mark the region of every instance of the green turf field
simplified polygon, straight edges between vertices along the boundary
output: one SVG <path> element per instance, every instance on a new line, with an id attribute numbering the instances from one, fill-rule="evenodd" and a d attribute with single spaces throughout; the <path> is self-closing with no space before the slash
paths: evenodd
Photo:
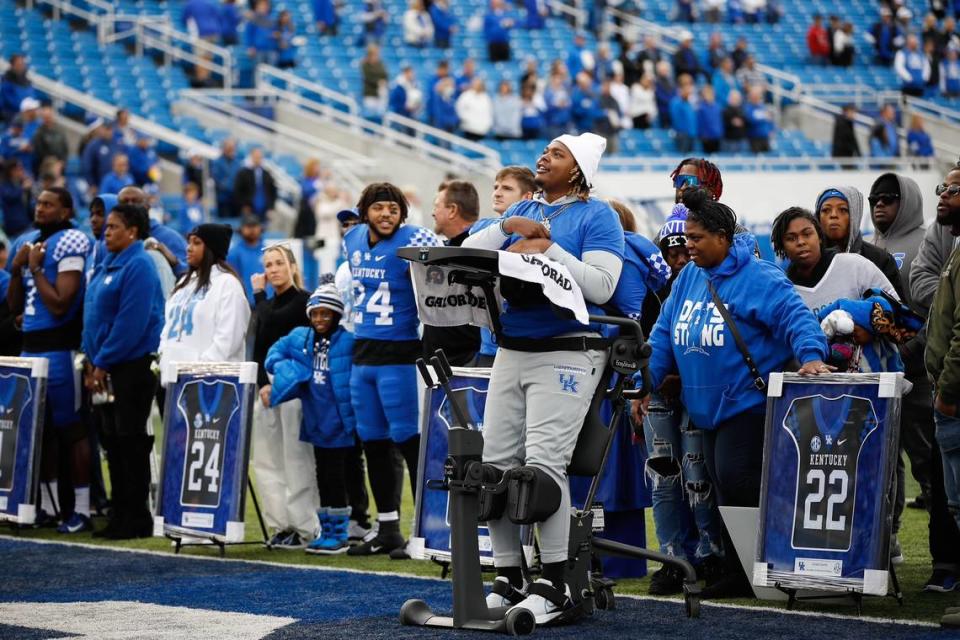
<path id="1" fill-rule="evenodd" d="M 906 509 L 900 538 L 907 561 L 897 569 L 905 597 L 904 605 L 900 608 L 892 598 L 866 598 L 864 604 L 864 615 L 897 619 L 908 619 L 938 622 L 944 608 L 960 603 L 960 592 L 951 594 L 922 593 L 922 586 L 930 575 L 930 559 L 927 547 L 928 516 L 925 511 Z M 363 558 L 353 558 L 343 555 L 332 557 L 319 557 L 293 551 L 269 551 L 259 545 L 228 547 L 227 556 L 236 559 L 261 560 L 299 565 L 315 565 L 426 576 L 440 576 L 440 567 L 428 561 L 395 561 L 383 556 Z M 23 529 L 16 534 L 25 538 L 56 539 L 128 548 L 156 550 L 173 553 L 170 540 L 157 538 L 128 541 L 105 541 L 93 538 L 89 533 L 66 536 L 61 535 L 52 530 Z M 616 590 L 625 594 L 647 594 L 649 578 L 622 580 Z M 252 502 L 248 498 L 246 513 L 246 536 L 249 541 L 260 540 L 260 532 Z M 810 611 L 829 611 L 834 613 L 855 614 L 855 607 L 804 603 L 799 608 Z M 405 534 L 409 534 L 412 501 L 408 485 L 404 494 L 402 523 Z M 185 547 L 183 553 L 216 556 L 216 548 Z M 647 536 L 650 546 L 654 548 L 655 535 L 651 511 L 647 510 Z M 744 599 L 725 602 L 772 607 L 778 607 L 783 605 Z M 918 489 L 912 477 L 908 477 L 907 498 L 917 495 Z M 106 521 L 96 518 L 96 527 L 102 527 Z M 650 574 L 660 565 L 650 564 Z"/>

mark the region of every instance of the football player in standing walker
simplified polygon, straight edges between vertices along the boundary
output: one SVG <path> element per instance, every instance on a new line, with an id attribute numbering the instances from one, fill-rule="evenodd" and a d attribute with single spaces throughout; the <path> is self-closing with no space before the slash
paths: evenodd
<path id="1" fill-rule="evenodd" d="M 560 493 L 559 508 L 539 523 L 543 577 L 522 590 L 520 526 L 505 517 L 488 520 L 497 574 L 492 591 L 487 597 L 489 607 L 516 605 L 532 611 L 538 624 L 546 623 L 572 606 L 569 588 L 565 585 L 564 570 L 568 555 L 571 500 L 566 473 L 582 424 L 605 366 L 606 346 L 600 338 L 601 327 L 558 318 L 546 304 L 518 305 L 517 299 L 504 305 L 499 351 L 493 366 L 485 411 L 483 462 L 503 471 L 526 464 L 546 490 Z M 551 142 L 536 163 L 536 198 L 515 203 L 497 223 L 473 234 L 462 246 L 543 255 L 566 266 L 583 293 L 591 313 L 602 314 L 598 306 L 608 301 L 615 290 L 622 270 L 625 240 L 618 216 L 607 203 L 590 197 L 591 185 L 607 142 L 601 137 L 587 132 L 578 136 L 562 135 Z"/>

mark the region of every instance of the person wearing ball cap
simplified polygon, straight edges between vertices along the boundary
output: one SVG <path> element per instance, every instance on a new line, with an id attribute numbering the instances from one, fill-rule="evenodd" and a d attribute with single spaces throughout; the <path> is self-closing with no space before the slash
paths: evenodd
<path id="1" fill-rule="evenodd" d="M 331 282 L 325 282 L 312 293 L 306 304 L 306 314 L 311 326 L 295 328 L 270 348 L 264 366 L 273 377 L 271 404 L 276 405 L 296 397 L 302 402 L 303 414 L 299 439 L 313 446 L 320 503 L 318 514 L 321 534 L 307 546 L 306 553 L 337 554 L 347 551 L 351 509 L 349 505 L 345 467 L 354 448 L 356 421 L 351 403 L 350 384 L 354 338 L 341 324 L 344 312 L 344 305 L 337 287 Z"/>
<path id="2" fill-rule="evenodd" d="M 543 473 L 538 476 L 559 486 L 560 508 L 539 524 L 543 577 L 522 594 L 520 527 L 504 517 L 488 521 L 498 576 L 487 599 L 489 606 L 515 605 L 531 610 L 540 624 L 571 605 L 563 574 L 568 554 L 570 495 L 566 473 L 583 421 L 605 365 L 606 347 L 596 340 L 602 327 L 556 317 L 547 304 L 519 304 L 508 299 L 501 317 L 503 329 L 491 376 L 485 416 L 484 462 L 504 471 L 524 464 Z M 607 142 L 600 136 L 586 132 L 578 136 L 562 135 L 551 142 L 536 162 L 535 182 L 538 190 L 533 200 L 521 200 L 510 207 L 499 221 L 472 234 L 462 246 L 542 255 L 565 266 L 581 289 L 591 313 L 603 313 L 598 306 L 610 300 L 622 271 L 625 240 L 618 216 L 607 203 L 589 196 Z"/>

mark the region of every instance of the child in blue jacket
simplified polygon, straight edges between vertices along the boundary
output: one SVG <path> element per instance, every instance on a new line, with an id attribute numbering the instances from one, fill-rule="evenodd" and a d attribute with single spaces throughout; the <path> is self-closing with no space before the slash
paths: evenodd
<path id="1" fill-rule="evenodd" d="M 312 327 L 298 327 L 271 347 L 265 361 L 265 369 L 272 375 L 271 406 L 296 398 L 301 399 L 303 410 L 300 439 L 313 445 L 321 507 L 318 512 L 321 529 L 320 535 L 307 547 L 306 552 L 317 554 L 338 554 L 347 551 L 350 513 L 345 480 L 345 459 L 354 446 L 356 423 L 351 403 L 349 385 L 352 364 L 353 334 L 340 326 L 344 306 L 336 286 L 331 283 L 319 286 L 308 300 L 306 311 Z"/>

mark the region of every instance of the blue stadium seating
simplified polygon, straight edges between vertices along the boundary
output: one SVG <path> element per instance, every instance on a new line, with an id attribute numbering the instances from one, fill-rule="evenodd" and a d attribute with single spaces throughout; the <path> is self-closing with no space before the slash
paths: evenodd
<path id="1" fill-rule="evenodd" d="M 178 91 L 190 85 L 181 66 L 158 67 L 151 58 L 132 58 L 121 43 L 100 47 L 92 30 L 71 28 L 67 21 L 50 21 L 38 10 L 19 9 L 11 1 L 0 3 L 0 54 L 6 56 L 15 51 L 27 52 L 33 69 L 113 104 L 125 105 L 135 113 L 213 144 L 227 135 L 226 131 L 209 131 L 192 119 L 171 115 L 170 106 Z M 892 70 L 871 64 L 872 48 L 865 35 L 877 17 L 877 0 L 849 0 L 840 4 L 817 0 L 782 2 L 787 11 L 778 25 L 687 24 L 701 46 L 713 31 L 721 31 L 729 48 L 739 36 L 746 38 L 759 61 L 796 74 L 802 83 L 856 84 L 877 89 L 895 89 L 898 83 Z M 384 0 L 385 7 L 393 17 L 384 38 L 383 59 L 392 76 L 406 63 L 413 64 L 421 81 L 433 76 L 437 61 L 448 58 L 456 71 L 468 56 L 476 60 L 479 73 L 488 79 L 488 87 L 501 78 L 518 79 L 522 60 L 534 57 L 543 76 L 553 58 L 566 59 L 573 27 L 560 18 L 551 18 L 543 31 L 514 30 L 511 35 L 515 62 L 492 64 L 486 61 L 486 48 L 482 33 L 467 29 L 471 18 L 481 17 L 487 3 L 453 0 L 450 8 L 461 27 L 449 51 L 410 48 L 403 43 L 400 17 L 406 7 L 406 0 Z M 348 0 L 338 36 L 318 37 L 309 0 L 274 0 L 274 10 L 289 9 L 306 44 L 300 49 L 297 74 L 333 89 L 359 98 L 361 91 L 360 60 L 364 53 L 359 39 L 363 29 L 356 18 L 362 0 Z M 826 15 L 835 12 L 855 25 L 857 52 L 854 66 L 846 69 L 813 65 L 807 58 L 805 36 L 814 12 Z M 623 131 L 618 154 L 625 156 L 661 156 L 675 153 L 669 130 Z M 779 131 L 773 142 L 772 157 L 829 156 L 829 145 L 806 139 L 799 131 Z M 177 25 L 181 3 L 164 0 L 113 0 L 119 13 L 167 16 Z M 499 151 L 504 163 L 529 163 L 544 141 L 489 141 L 489 145 Z M 674 0 L 643 0 L 646 7 L 641 17 L 662 24 L 673 24 Z M 925 8 L 925 0 L 907 0 L 918 25 Z M 238 60 L 246 56 L 241 45 L 234 48 Z"/>

